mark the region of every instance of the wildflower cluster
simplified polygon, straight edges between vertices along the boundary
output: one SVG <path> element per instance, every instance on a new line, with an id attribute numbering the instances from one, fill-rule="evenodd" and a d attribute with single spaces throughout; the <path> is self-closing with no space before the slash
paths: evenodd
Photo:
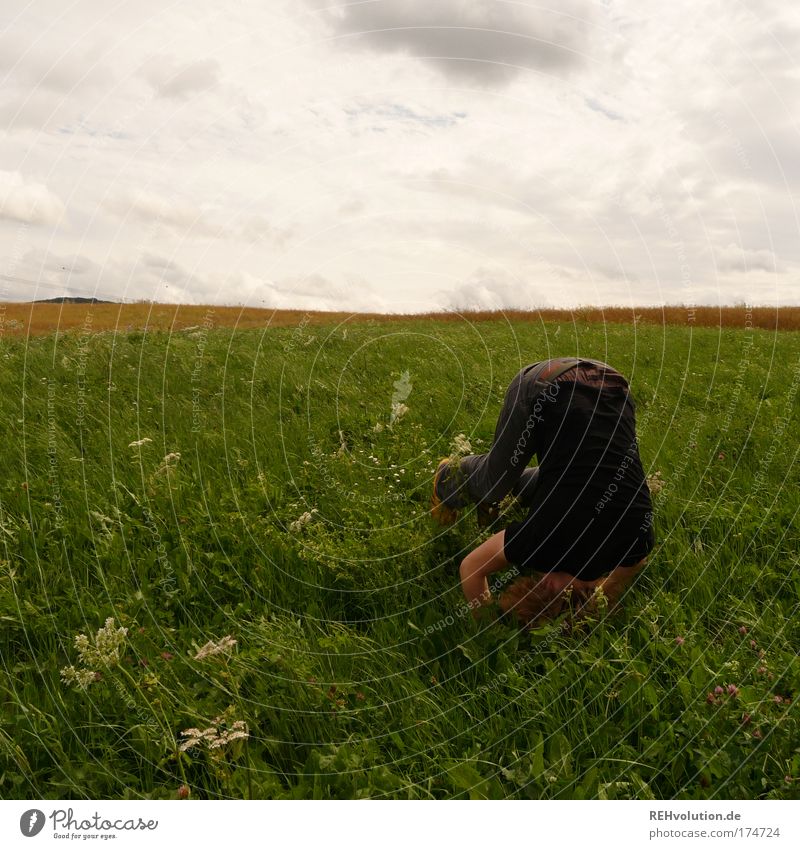
<path id="1" fill-rule="evenodd" d="M 110 617 L 105 620 L 105 625 L 97 631 L 93 641 L 84 634 L 79 634 L 75 637 L 74 644 L 79 653 L 80 667 L 71 666 L 61 669 L 61 677 L 66 685 L 72 684 L 85 690 L 92 682 L 98 679 L 100 669 L 118 665 L 120 658 L 120 649 L 127 637 L 128 629 L 123 627 L 115 628 L 114 619 Z"/>
<path id="2" fill-rule="evenodd" d="M 409 407 L 405 404 L 401 402 L 393 402 L 391 406 L 390 423 L 390 427 L 393 425 L 409 412 Z"/>
<path id="3" fill-rule="evenodd" d="M 156 469 L 155 474 L 157 476 L 165 474 L 168 476 L 177 466 L 177 464 L 181 457 L 180 452 L 171 452 L 164 457 L 161 465 Z"/>
<path id="4" fill-rule="evenodd" d="M 112 532 L 111 528 L 116 524 L 114 520 L 107 516 L 95 510 L 90 510 L 89 513 L 92 518 L 99 524 L 101 533 L 105 535 L 111 535 Z"/>
<path id="5" fill-rule="evenodd" d="M 301 531 L 304 526 L 311 522 L 313 518 L 313 514 L 317 512 L 316 507 L 310 511 L 305 512 L 296 520 L 290 523 L 289 528 L 292 533 L 297 533 Z"/>
<path id="6" fill-rule="evenodd" d="M 199 649 L 197 651 L 194 657 L 195 660 L 202 660 L 216 655 L 229 653 L 237 644 L 237 640 L 228 634 L 218 641 L 209 641 Z"/>
<path id="7" fill-rule="evenodd" d="M 141 447 L 144 445 L 152 442 L 152 438 L 145 437 L 143 438 L 129 443 L 128 447 L 132 448 L 136 448 Z"/>
<path id="8" fill-rule="evenodd" d="M 738 698 L 740 692 L 739 687 L 731 683 L 724 686 L 717 685 L 713 691 L 708 693 L 706 699 L 707 703 L 711 705 L 721 705 L 726 700 L 724 696 L 728 696 L 732 699 Z"/>
<path id="9" fill-rule="evenodd" d="M 459 433 L 454 439 L 452 445 L 451 457 L 458 458 L 472 453 L 472 446 L 465 434 Z"/>
<path id="10" fill-rule="evenodd" d="M 595 588 L 592 596 L 598 612 L 601 616 L 605 615 L 608 609 L 610 600 L 604 591 L 602 584 L 598 584 Z"/>
<path id="11" fill-rule="evenodd" d="M 454 485 L 459 487 L 464 485 L 464 478 L 460 463 L 461 458 L 472 453 L 472 446 L 465 434 L 459 433 L 453 440 L 451 444 L 451 451 L 448 458 L 449 468 L 448 473 L 453 479 Z"/>
<path id="12" fill-rule="evenodd" d="M 647 477 L 647 484 L 652 494 L 657 495 L 663 490 L 666 485 L 666 481 L 662 477 L 661 471 L 657 471 Z"/>
<path id="13" fill-rule="evenodd" d="M 212 720 L 212 725 L 205 729 L 190 728 L 180 732 L 181 736 L 186 738 L 179 746 L 180 750 L 184 752 L 197 745 L 212 751 L 221 749 L 238 739 L 245 739 L 249 737 L 249 726 L 242 720 L 236 720 L 229 723 L 225 715 L 221 715 Z"/>

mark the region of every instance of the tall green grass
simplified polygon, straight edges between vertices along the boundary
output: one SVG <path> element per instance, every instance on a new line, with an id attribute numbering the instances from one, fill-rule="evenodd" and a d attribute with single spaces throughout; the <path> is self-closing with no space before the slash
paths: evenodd
<path id="1" fill-rule="evenodd" d="M 592 324 L 462 323 L 408 320 L 241 331 L 201 328 L 188 333 L 70 334 L 0 342 L 0 416 L 6 436 L 0 490 L 0 796 L 66 798 L 173 798 L 182 786 L 195 797 L 797 798 L 800 785 L 800 731 L 795 700 L 800 685 L 798 403 L 800 337 L 793 333 Z M 469 510 L 452 529 L 433 526 L 427 513 L 432 469 L 462 431 L 479 452 L 489 445 L 505 387 L 521 365 L 550 356 L 576 353 L 609 361 L 629 377 L 637 404 L 641 454 L 648 474 L 661 472 L 665 488 L 654 496 L 658 548 L 617 614 L 569 632 L 559 622 L 526 636 L 500 623 L 476 625 L 464 611 L 457 575 L 460 559 L 486 536 Z M 61 668 L 80 664 L 75 635 L 93 636 L 109 616 L 128 630 L 118 664 L 103 666 L 86 690 L 62 682 Z M 213 726 L 222 732 L 245 721 L 249 738 L 181 750 L 185 729 Z M 197 648 L 230 634 L 235 648 L 198 661 Z M 390 411 L 407 371 L 407 413 L 390 426 Z"/>

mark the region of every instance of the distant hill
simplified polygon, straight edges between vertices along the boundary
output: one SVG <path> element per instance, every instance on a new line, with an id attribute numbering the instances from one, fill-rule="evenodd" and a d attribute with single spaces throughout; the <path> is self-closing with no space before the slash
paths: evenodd
<path id="1" fill-rule="evenodd" d="M 67 303 L 74 304 L 97 303 L 118 303 L 113 301 L 99 299 L 92 297 L 90 298 L 82 297 L 61 296 L 52 298 L 35 300 L 33 303 Z"/>

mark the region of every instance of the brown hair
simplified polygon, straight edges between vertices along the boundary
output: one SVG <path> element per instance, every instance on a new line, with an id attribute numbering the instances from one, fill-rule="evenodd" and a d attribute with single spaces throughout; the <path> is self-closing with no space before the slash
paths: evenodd
<path id="1" fill-rule="evenodd" d="M 592 591 L 579 588 L 573 585 L 559 585 L 547 576 L 541 578 L 525 576 L 514 581 L 500 597 L 498 603 L 504 613 L 514 618 L 524 628 L 537 627 L 569 610 L 579 612 L 592 597 Z"/>

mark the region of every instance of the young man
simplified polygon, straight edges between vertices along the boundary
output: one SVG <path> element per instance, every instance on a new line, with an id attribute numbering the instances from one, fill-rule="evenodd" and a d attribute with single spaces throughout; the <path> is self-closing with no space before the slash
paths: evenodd
<path id="1" fill-rule="evenodd" d="M 458 509 L 471 500 L 486 508 L 512 492 L 529 510 L 527 517 L 492 536 L 463 559 L 460 572 L 465 598 L 474 607 L 492 602 L 487 576 L 512 564 L 531 577 L 519 579 L 500 599 L 501 606 L 528 624 L 557 614 L 567 599 L 568 589 L 585 598 L 599 585 L 612 601 L 641 568 L 654 545 L 650 495 L 638 451 L 634 406 L 626 379 L 607 364 L 595 360 L 562 358 L 535 363 L 522 369 L 509 385 L 489 453 L 464 457 L 454 469 L 448 460 L 441 461 L 434 478 L 432 513 L 442 523 L 454 522 Z M 538 468 L 526 468 L 535 453 L 539 460 Z"/>

